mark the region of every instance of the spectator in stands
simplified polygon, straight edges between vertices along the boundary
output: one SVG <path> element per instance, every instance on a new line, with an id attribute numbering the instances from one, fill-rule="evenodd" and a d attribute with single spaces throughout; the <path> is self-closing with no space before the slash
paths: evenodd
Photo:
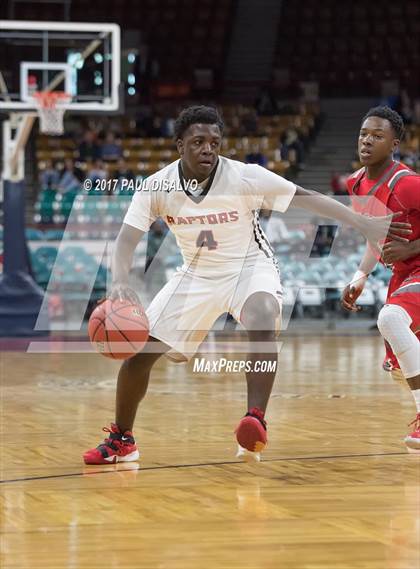
<path id="1" fill-rule="evenodd" d="M 79 168 L 75 166 L 73 159 L 65 159 L 64 166 L 60 173 L 59 177 L 58 186 L 58 190 L 63 193 L 76 189 L 79 189 L 84 178 L 83 172 Z"/>
<path id="2" fill-rule="evenodd" d="M 401 157 L 402 162 L 418 173 L 420 166 L 420 155 L 418 149 L 416 152 L 414 149 L 410 148 L 403 152 L 402 156 Z"/>
<path id="3" fill-rule="evenodd" d="M 164 136 L 169 138 L 173 138 L 174 134 L 174 130 L 175 120 L 173 117 L 168 117 L 164 119 Z"/>
<path id="4" fill-rule="evenodd" d="M 257 143 L 253 144 L 251 148 L 251 152 L 246 155 L 245 158 L 245 162 L 250 163 L 257 164 L 264 167 L 267 165 L 267 158 L 261 151 L 259 146 Z"/>
<path id="5" fill-rule="evenodd" d="M 244 136 L 253 135 L 258 133 L 258 115 L 254 109 L 250 109 L 242 118 L 241 125 L 241 135 Z"/>
<path id="6" fill-rule="evenodd" d="M 301 167 L 303 164 L 305 155 L 304 150 L 304 146 L 302 142 L 299 138 L 298 132 L 294 128 L 290 128 L 285 131 L 281 137 L 280 142 L 280 148 L 281 156 L 282 160 L 286 160 Z"/>
<path id="7" fill-rule="evenodd" d="M 39 181 L 42 189 L 53 189 L 57 188 L 59 181 L 60 177 L 60 173 L 55 167 L 51 159 L 47 159 L 45 163 L 45 168 L 41 172 L 39 176 Z"/>
<path id="8" fill-rule="evenodd" d="M 95 161 L 101 157 L 101 150 L 100 146 L 96 141 L 96 135 L 93 131 L 89 130 L 85 132 L 83 140 L 79 146 L 78 151 L 80 161 L 84 162 Z"/>
<path id="9" fill-rule="evenodd" d="M 149 113 L 147 114 L 141 114 L 136 121 L 136 125 L 139 136 L 159 138 L 165 136 L 165 126 L 163 120 L 159 114 L 153 114 Z"/>
<path id="10" fill-rule="evenodd" d="M 102 160 L 109 161 L 115 161 L 121 159 L 123 154 L 121 142 L 116 140 L 115 135 L 110 131 L 106 136 L 105 141 L 101 148 L 101 154 Z"/>
<path id="11" fill-rule="evenodd" d="M 118 181 L 118 188 L 121 189 L 121 185 L 123 180 L 134 180 L 135 176 L 132 170 L 128 168 L 126 161 L 122 158 L 118 161 L 118 169 L 115 171 L 114 176 Z"/>
<path id="12" fill-rule="evenodd" d="M 415 171 L 419 171 L 420 167 L 420 138 L 419 134 L 420 130 L 414 126 L 406 130 L 405 138 L 401 146 L 401 159 L 404 163 Z"/>
<path id="13" fill-rule="evenodd" d="M 229 136 L 239 136 L 242 134 L 241 129 L 241 122 L 240 118 L 238 114 L 234 114 L 230 119 L 226 126 L 226 131 Z"/>
<path id="14" fill-rule="evenodd" d="M 88 172 L 87 178 L 89 178 L 92 182 L 93 188 L 95 188 L 95 182 L 98 180 L 103 180 L 107 179 L 108 175 L 105 164 L 102 160 L 98 159 L 94 163 L 92 167 Z"/>

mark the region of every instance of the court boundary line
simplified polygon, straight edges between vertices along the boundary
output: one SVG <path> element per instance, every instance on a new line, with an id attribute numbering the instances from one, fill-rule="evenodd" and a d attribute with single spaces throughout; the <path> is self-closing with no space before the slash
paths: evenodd
<path id="1" fill-rule="evenodd" d="M 201 463 L 173 465 L 151 466 L 142 468 L 138 462 L 139 468 L 136 470 L 131 469 L 109 470 L 100 470 L 89 472 L 81 472 L 41 476 L 36 476 L 20 478 L 0 480 L 0 484 L 6 484 L 31 481 L 75 477 L 103 474 L 113 474 L 121 472 L 146 471 L 165 470 L 189 468 L 206 467 L 232 465 L 236 464 L 253 465 L 253 463 L 246 463 L 236 460 L 234 461 L 228 461 L 209 463 Z M 405 452 L 392 452 L 388 453 L 360 454 L 317 456 L 305 457 L 292 457 L 276 458 L 263 460 L 260 464 L 275 462 L 297 461 L 320 460 L 354 458 L 369 458 L 395 456 L 410 456 Z M 111 462 L 108 466 L 115 466 Z M 122 464 L 124 463 L 114 463 L 116 464 Z"/>

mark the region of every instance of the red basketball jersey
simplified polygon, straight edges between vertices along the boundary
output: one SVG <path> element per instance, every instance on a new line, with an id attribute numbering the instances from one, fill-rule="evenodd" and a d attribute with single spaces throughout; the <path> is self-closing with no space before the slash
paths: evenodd
<path id="1" fill-rule="evenodd" d="M 347 189 L 352 199 L 353 206 L 356 211 L 373 215 L 386 215 L 385 207 L 392 212 L 404 212 L 395 221 L 410 223 L 412 227 L 412 234 L 408 236 L 408 240 L 416 240 L 420 238 L 420 176 L 401 163 L 395 161 L 376 179 L 367 179 L 365 167 L 356 172 L 347 179 Z M 409 273 L 420 268 L 420 254 L 407 260 L 394 263 L 393 270 L 398 272 Z"/>

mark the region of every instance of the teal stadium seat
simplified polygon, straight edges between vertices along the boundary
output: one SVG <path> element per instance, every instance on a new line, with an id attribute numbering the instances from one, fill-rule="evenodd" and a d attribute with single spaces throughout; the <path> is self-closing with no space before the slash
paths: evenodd
<path id="1" fill-rule="evenodd" d="M 64 218 L 64 220 L 67 220 L 71 212 L 73 205 L 73 203 L 78 193 L 78 189 L 77 188 L 70 190 L 62 195 L 60 213 Z"/>
<path id="2" fill-rule="evenodd" d="M 64 231 L 63 229 L 50 229 L 44 231 L 44 239 L 48 241 L 60 241 L 63 239 Z"/>
<path id="3" fill-rule="evenodd" d="M 35 279 L 38 284 L 44 288 L 46 287 L 49 281 L 50 275 L 56 259 L 57 253 L 57 248 L 50 246 L 42 246 L 35 251 L 31 251 L 31 264 Z"/>
<path id="4" fill-rule="evenodd" d="M 34 208 L 36 213 L 34 219 L 38 223 L 53 223 L 54 207 L 54 203 L 56 199 L 57 192 L 55 190 L 47 188 L 42 190 L 39 194 L 36 202 Z"/>
<path id="5" fill-rule="evenodd" d="M 25 231 L 25 235 L 27 240 L 32 241 L 41 241 L 45 238 L 44 233 L 42 230 L 31 228 L 26 228 Z"/>
<path id="6" fill-rule="evenodd" d="M 60 294 L 67 300 L 86 300 L 86 297 L 89 293 L 90 283 L 95 279 L 94 289 L 92 294 L 90 295 L 92 300 L 98 299 L 105 294 L 107 278 L 107 269 L 102 265 L 98 267 L 96 259 L 82 247 L 68 245 L 60 254 L 54 267 L 54 281 L 49 283 L 49 290 Z M 35 275 L 42 277 L 44 281 L 48 282 L 52 268 L 56 259 L 48 249 L 54 249 L 56 255 L 58 251 L 54 248 L 44 247 L 35 262 L 38 271 L 34 271 Z"/>

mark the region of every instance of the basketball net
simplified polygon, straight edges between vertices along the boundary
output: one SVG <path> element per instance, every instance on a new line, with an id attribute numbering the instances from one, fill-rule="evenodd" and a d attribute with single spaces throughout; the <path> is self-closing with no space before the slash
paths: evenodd
<path id="1" fill-rule="evenodd" d="M 33 95 L 40 121 L 40 131 L 45 134 L 54 135 L 62 135 L 64 132 L 64 127 L 63 123 L 65 110 L 65 105 L 71 101 L 72 96 L 64 92 L 50 91 L 43 91 L 41 92 L 35 92 Z"/>

